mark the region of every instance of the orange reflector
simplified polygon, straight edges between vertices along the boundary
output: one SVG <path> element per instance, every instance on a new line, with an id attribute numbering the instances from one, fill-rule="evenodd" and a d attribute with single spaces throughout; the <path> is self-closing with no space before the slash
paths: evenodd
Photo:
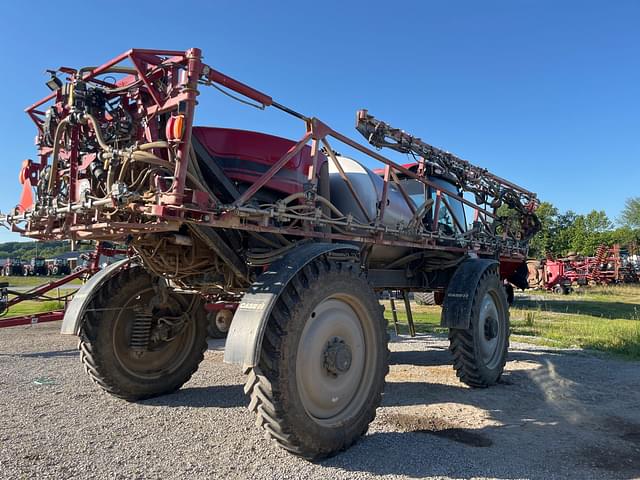
<path id="1" fill-rule="evenodd" d="M 165 132 L 167 140 L 172 141 L 177 141 L 181 140 L 184 132 L 184 115 L 174 115 L 176 116 L 171 116 L 167 123 Z"/>

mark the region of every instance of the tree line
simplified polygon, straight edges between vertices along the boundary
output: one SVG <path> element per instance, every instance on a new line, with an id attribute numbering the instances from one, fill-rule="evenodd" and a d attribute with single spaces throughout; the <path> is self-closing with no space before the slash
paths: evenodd
<path id="1" fill-rule="evenodd" d="M 12 242 L 0 243 L 0 259 L 13 258 L 28 261 L 35 257 L 54 258 L 72 250 L 69 241 L 58 241 L 34 242 Z M 79 250 L 85 250 L 90 247 L 83 245 Z"/>
<path id="2" fill-rule="evenodd" d="M 542 258 L 548 255 L 555 257 L 565 256 L 570 252 L 578 253 L 589 256 L 594 255 L 598 245 L 605 244 L 609 246 L 617 244 L 637 251 L 640 240 L 640 197 L 626 199 L 624 208 L 619 219 L 614 223 L 603 210 L 593 210 L 586 214 L 578 214 L 570 210 L 561 212 L 549 202 L 542 202 L 536 213 L 541 222 L 542 229 L 532 240 L 530 244 L 530 253 L 532 257 Z"/>

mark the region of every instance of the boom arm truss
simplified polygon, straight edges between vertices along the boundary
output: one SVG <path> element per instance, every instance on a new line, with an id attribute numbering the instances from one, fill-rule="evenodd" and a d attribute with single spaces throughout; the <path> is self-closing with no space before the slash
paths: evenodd
<path id="1" fill-rule="evenodd" d="M 491 173 L 486 169 L 474 165 L 467 161 L 462 159 L 451 153 L 435 147 L 400 129 L 393 127 L 369 114 L 367 110 L 360 110 L 357 115 L 356 129 L 367 139 L 369 143 L 378 148 L 388 148 L 406 154 L 412 154 L 419 157 L 418 163 L 422 168 L 451 176 L 461 189 L 474 194 L 477 205 L 488 205 L 495 209 L 504 204 L 516 211 L 531 224 L 524 237 L 528 238 L 539 230 L 537 219 L 533 213 L 539 204 L 536 194 Z"/>

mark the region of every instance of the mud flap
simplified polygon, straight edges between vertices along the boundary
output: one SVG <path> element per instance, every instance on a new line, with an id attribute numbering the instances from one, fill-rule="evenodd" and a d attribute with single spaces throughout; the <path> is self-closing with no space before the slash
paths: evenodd
<path id="1" fill-rule="evenodd" d="M 441 319 L 441 327 L 460 329 L 468 329 L 470 324 L 470 319 L 473 300 L 478 283 L 481 277 L 485 271 L 493 266 L 498 266 L 499 262 L 492 259 L 481 259 L 477 258 L 464 261 L 458 268 L 451 279 L 447 288 L 443 304 Z"/>
<path id="2" fill-rule="evenodd" d="M 242 365 L 244 369 L 258 365 L 262 344 L 262 340 L 269 317 L 278 297 L 285 288 L 290 280 L 307 264 L 322 255 L 331 252 L 343 252 L 351 255 L 358 254 L 359 250 L 356 246 L 348 244 L 308 243 L 295 248 L 283 257 L 271 264 L 269 268 L 258 277 L 244 296 L 233 318 L 226 342 L 224 359 L 225 363 Z"/>
<path id="3" fill-rule="evenodd" d="M 76 293 L 66 309 L 61 329 L 61 334 L 76 335 L 80 333 L 81 321 L 84 315 L 84 312 L 96 291 L 103 286 L 103 284 L 123 267 L 131 261 L 127 258 L 116 262 L 104 268 L 90 278 Z"/>

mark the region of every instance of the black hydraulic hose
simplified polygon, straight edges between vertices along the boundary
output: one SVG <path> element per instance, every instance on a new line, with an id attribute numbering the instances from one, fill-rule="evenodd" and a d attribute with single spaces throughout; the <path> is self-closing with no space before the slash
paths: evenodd
<path id="1" fill-rule="evenodd" d="M 310 120 L 310 119 L 302 114 L 274 101 L 273 103 L 272 101 L 272 106 L 282 111 L 302 120 L 306 121 Z"/>

